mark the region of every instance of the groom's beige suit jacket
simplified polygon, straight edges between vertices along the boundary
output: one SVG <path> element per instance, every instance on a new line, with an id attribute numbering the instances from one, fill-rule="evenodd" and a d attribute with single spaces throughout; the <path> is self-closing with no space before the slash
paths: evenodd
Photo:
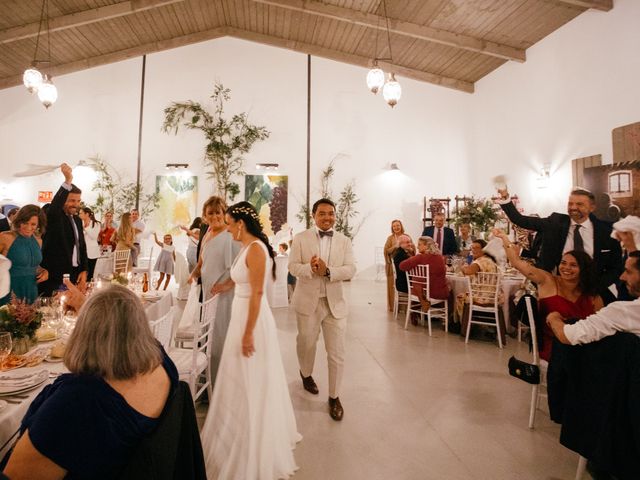
<path id="1" fill-rule="evenodd" d="M 312 315 L 316 310 L 320 296 L 323 282 L 326 288 L 326 297 L 332 315 L 336 318 L 345 318 L 348 314 L 348 305 L 344 296 L 342 282 L 352 278 L 356 271 L 351 240 L 335 230 L 331 242 L 327 265 L 330 271 L 330 278 L 320 277 L 312 273 L 310 262 L 314 255 L 320 257 L 320 242 L 316 227 L 313 227 L 294 236 L 289 258 L 289 270 L 292 275 L 298 278 L 291 303 L 299 314 Z"/>

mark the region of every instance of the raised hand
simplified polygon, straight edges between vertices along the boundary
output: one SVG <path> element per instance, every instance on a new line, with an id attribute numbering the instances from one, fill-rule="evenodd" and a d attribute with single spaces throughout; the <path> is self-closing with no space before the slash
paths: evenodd
<path id="1" fill-rule="evenodd" d="M 73 176 L 72 169 L 67 163 L 63 163 L 60 168 L 65 178 L 65 183 L 71 184 L 73 179 Z"/>

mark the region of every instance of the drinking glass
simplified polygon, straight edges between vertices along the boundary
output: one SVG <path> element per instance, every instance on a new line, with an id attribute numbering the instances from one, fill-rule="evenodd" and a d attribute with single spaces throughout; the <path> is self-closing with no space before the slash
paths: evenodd
<path id="1" fill-rule="evenodd" d="M 6 359 L 10 353 L 12 349 L 12 341 L 10 333 L 6 332 L 0 332 L 0 368 L 1 370 Z"/>

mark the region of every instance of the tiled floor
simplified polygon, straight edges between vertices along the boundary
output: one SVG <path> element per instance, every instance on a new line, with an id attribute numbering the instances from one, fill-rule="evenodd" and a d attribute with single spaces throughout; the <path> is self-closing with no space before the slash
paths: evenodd
<path id="1" fill-rule="evenodd" d="M 286 309 L 275 310 L 283 359 L 300 433 L 304 436 L 294 453 L 300 469 L 294 478 L 298 480 L 407 479 L 415 480 L 528 479 L 574 479 L 578 456 L 558 443 L 559 427 L 551 422 L 544 411 L 538 411 L 535 430 L 527 429 L 531 387 L 508 376 L 506 364 L 513 353 L 523 359 L 530 359 L 526 345 L 510 339 L 504 350 L 499 350 L 496 344 L 477 340 L 466 345 L 459 335 L 445 334 L 438 322 L 434 322 L 433 336 L 429 338 L 426 328 L 414 327 L 404 330 L 402 321 L 386 313 L 385 283 L 359 280 L 348 284 L 351 309 L 347 342 L 347 360 L 341 400 L 346 412 L 343 421 L 338 424 L 329 417 L 327 407 L 327 368 L 323 345 L 319 345 L 314 376 L 320 388 L 320 395 L 314 396 L 301 389 L 295 350 L 296 323 L 294 314 Z M 200 421 L 206 413 L 206 405 L 199 405 Z"/>

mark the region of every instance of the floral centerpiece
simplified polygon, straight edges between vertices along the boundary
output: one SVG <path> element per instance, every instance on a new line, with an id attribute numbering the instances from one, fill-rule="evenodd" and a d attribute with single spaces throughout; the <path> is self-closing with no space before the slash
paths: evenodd
<path id="1" fill-rule="evenodd" d="M 41 326 L 43 315 L 34 304 L 30 304 L 12 294 L 10 302 L 0 308 L 0 331 L 9 332 L 14 340 L 14 354 L 21 350 L 27 351 L 29 342 L 35 340 L 35 332 Z M 22 339 L 25 342 L 18 342 Z M 19 344 L 24 344 L 20 348 Z"/>
<path id="2" fill-rule="evenodd" d="M 117 272 L 113 274 L 113 277 L 111 281 L 112 284 L 116 284 L 124 286 L 127 286 L 129 282 L 129 278 L 127 273 Z"/>
<path id="3" fill-rule="evenodd" d="M 469 223 L 476 232 L 481 233 L 489 231 L 500 218 L 493 202 L 486 199 L 477 199 L 472 197 L 454 212 L 454 224 L 458 227 L 462 224 Z"/>

